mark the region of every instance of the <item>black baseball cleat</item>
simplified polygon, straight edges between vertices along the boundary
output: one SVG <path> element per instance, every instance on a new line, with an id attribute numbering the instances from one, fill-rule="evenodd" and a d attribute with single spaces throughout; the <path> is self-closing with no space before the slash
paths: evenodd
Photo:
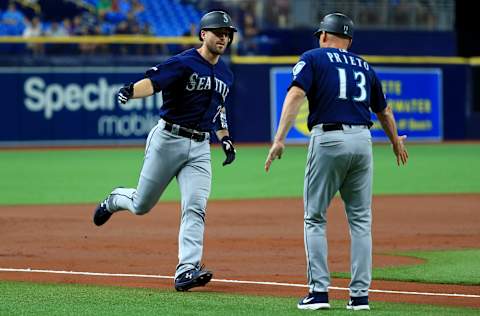
<path id="1" fill-rule="evenodd" d="M 310 293 L 299 301 L 297 305 L 297 308 L 303 310 L 312 310 L 325 309 L 329 309 L 330 307 L 328 296 L 328 292 L 310 292 Z"/>
<path id="2" fill-rule="evenodd" d="M 368 296 L 365 296 L 361 297 L 350 297 L 350 299 L 346 307 L 347 310 L 370 310 L 368 298 Z"/>
<path id="3" fill-rule="evenodd" d="M 212 271 L 204 270 L 202 265 L 202 267 L 189 270 L 179 275 L 175 280 L 175 289 L 178 291 L 187 291 L 192 288 L 196 287 L 205 286 L 211 279 L 213 275 Z"/>
<path id="4" fill-rule="evenodd" d="M 109 197 L 108 197 L 98 205 L 95 210 L 94 214 L 93 221 L 95 225 L 100 226 L 102 225 L 109 220 L 112 214 L 107 208 L 107 205 Z"/>

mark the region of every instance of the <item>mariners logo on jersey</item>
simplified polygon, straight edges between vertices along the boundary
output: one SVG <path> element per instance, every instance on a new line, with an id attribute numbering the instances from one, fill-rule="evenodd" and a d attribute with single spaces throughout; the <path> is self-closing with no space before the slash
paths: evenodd
<path id="1" fill-rule="evenodd" d="M 303 61 L 299 61 L 293 68 L 292 73 L 293 71 L 293 79 L 295 80 L 297 76 L 301 71 L 304 67 L 306 63 Z"/>
<path id="2" fill-rule="evenodd" d="M 163 63 L 156 66 L 147 71 L 146 76 L 151 80 L 156 92 L 161 91 L 164 102 L 160 110 L 160 115 L 164 120 L 178 124 L 182 126 L 203 131 L 209 131 L 224 128 L 226 124 L 226 117 L 221 115 L 224 111 L 219 111 L 219 107 L 224 109 L 228 95 L 233 82 L 233 74 L 221 59 L 215 66 L 207 61 L 193 48 L 172 57 Z"/>
<path id="3" fill-rule="evenodd" d="M 196 73 L 192 73 L 187 84 L 185 88 L 187 91 L 200 90 L 212 90 L 212 81 L 210 76 L 205 76 L 201 77 Z M 219 79 L 215 77 L 214 80 L 215 84 L 214 87 L 215 91 L 221 94 L 224 102 L 229 92 L 229 89 L 226 83 Z"/>

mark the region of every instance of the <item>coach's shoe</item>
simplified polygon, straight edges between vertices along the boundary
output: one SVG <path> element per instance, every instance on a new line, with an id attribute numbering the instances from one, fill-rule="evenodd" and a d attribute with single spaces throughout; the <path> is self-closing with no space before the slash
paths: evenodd
<path id="1" fill-rule="evenodd" d="M 97 206 L 95 210 L 93 220 L 95 224 L 95 225 L 100 226 L 102 225 L 109 220 L 112 214 L 108 209 L 107 206 L 110 195 L 107 198 L 98 205 Z"/>
<path id="2" fill-rule="evenodd" d="M 306 296 L 299 301 L 297 305 L 297 309 L 308 310 L 329 309 L 330 307 L 329 301 L 328 298 L 328 292 L 311 292 Z"/>
<path id="3" fill-rule="evenodd" d="M 364 296 L 362 297 L 350 297 L 350 299 L 346 307 L 347 310 L 355 310 L 353 311 L 362 310 L 370 310 L 368 299 L 368 296 Z"/>
<path id="4" fill-rule="evenodd" d="M 187 291 L 192 288 L 196 287 L 205 286 L 211 279 L 214 274 L 210 271 L 202 269 L 205 267 L 202 267 L 189 270 L 179 275 L 175 280 L 175 289 L 178 291 Z"/>

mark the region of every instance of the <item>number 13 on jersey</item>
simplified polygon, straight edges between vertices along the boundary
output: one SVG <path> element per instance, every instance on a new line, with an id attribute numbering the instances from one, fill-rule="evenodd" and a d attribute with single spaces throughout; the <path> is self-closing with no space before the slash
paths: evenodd
<path id="1" fill-rule="evenodd" d="M 357 102 L 364 102 L 367 98 L 367 92 L 365 87 L 366 81 L 365 74 L 361 71 L 353 71 L 353 77 L 355 81 L 356 86 L 359 88 L 359 92 L 352 96 L 353 100 Z M 338 98 L 345 100 L 348 98 L 347 93 L 347 71 L 345 68 L 337 67 L 338 74 L 339 80 L 339 91 Z"/>

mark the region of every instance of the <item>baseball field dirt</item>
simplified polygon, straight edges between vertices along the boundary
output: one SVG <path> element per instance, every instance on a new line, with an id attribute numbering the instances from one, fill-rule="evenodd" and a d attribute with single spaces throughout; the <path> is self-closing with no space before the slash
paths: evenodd
<path id="1" fill-rule="evenodd" d="M 2 239 L 0 246 L 0 268 L 36 269 L 172 276 L 177 262 L 177 239 L 179 223 L 179 202 L 160 202 L 148 215 L 134 216 L 126 212 L 116 214 L 102 227 L 93 226 L 92 215 L 95 205 L 41 206 L 1 206 L 0 228 Z M 306 284 L 306 267 L 303 240 L 303 220 L 302 199 L 282 199 L 223 201 L 209 201 L 207 213 L 204 259 L 205 266 L 214 271 L 214 279 L 261 281 Z M 388 255 L 396 251 L 477 248 L 480 238 L 480 194 L 443 195 L 374 196 L 373 215 L 374 267 L 379 267 L 422 263 L 418 259 Z M 0 280 L 9 280 L 113 285 L 130 287 L 173 288 L 173 281 L 169 279 L 40 273 L 0 272 Z M 344 272 L 349 271 L 349 234 L 342 202 L 336 197 L 328 210 L 329 263 L 331 271 Z M 224 283 L 215 281 L 195 291 L 238 293 L 300 297 L 306 293 L 306 288 L 274 285 Z M 405 302 L 472 307 L 480 307 L 480 298 L 454 297 L 371 292 L 371 301 Z M 468 286 L 441 284 L 425 284 L 409 282 L 374 281 L 371 289 L 418 292 L 480 294 L 480 286 Z M 331 290 L 332 299 L 347 299 L 348 293 L 344 290 Z M 333 286 L 348 287 L 348 279 L 333 279 Z"/>

